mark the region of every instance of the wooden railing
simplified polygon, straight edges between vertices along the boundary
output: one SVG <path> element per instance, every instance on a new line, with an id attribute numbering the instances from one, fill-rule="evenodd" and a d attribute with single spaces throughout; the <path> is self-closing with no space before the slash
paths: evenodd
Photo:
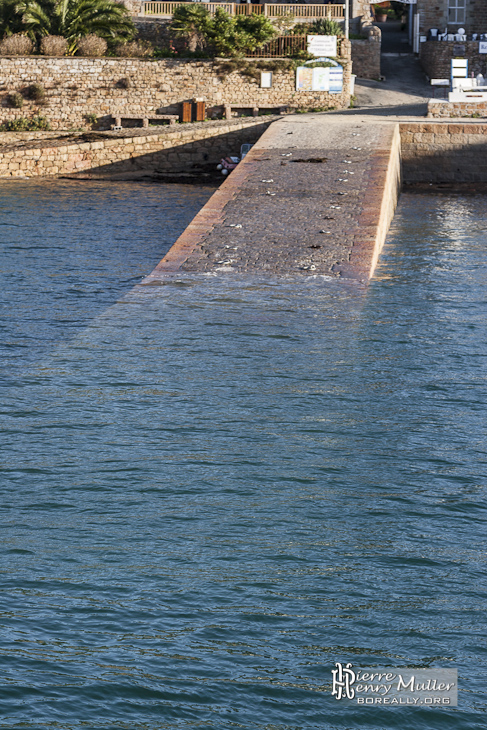
<path id="1" fill-rule="evenodd" d="M 255 58 L 275 58 L 291 56 L 300 51 L 307 51 L 307 35 L 279 36 L 268 42 L 261 47 L 253 52 L 248 52 L 245 56 Z M 341 39 L 339 38 L 337 44 L 337 53 L 341 56 Z"/>
<path id="2" fill-rule="evenodd" d="M 193 3 L 177 2 L 167 2 L 151 1 L 142 3 L 141 14 L 147 16 L 171 17 L 173 14 L 176 7 L 183 5 L 193 5 Z M 212 15 L 214 13 L 217 7 L 220 7 L 230 14 L 234 15 L 234 3 L 219 3 L 201 3 Z"/>
<path id="3" fill-rule="evenodd" d="M 291 14 L 298 18 L 319 18 L 344 19 L 344 5 L 308 4 L 264 4 L 265 16 L 272 18 L 277 18 L 287 14 Z"/>
<path id="4" fill-rule="evenodd" d="M 242 4 L 219 2 L 206 2 L 201 4 L 213 15 L 218 6 L 231 15 L 249 15 L 253 13 L 262 14 L 270 18 L 277 18 L 287 15 L 293 15 L 297 18 L 311 19 L 322 18 L 331 18 L 337 20 L 344 19 L 344 6 L 335 4 Z M 141 3 L 141 16 L 172 17 L 175 8 L 181 5 L 190 5 L 194 3 L 180 2 L 163 2 L 150 0 Z"/>
<path id="5" fill-rule="evenodd" d="M 264 5 L 252 4 L 234 4 L 234 14 L 239 15 L 264 14 Z"/>
<path id="6" fill-rule="evenodd" d="M 260 58 L 273 58 L 290 56 L 300 51 L 306 51 L 307 47 L 307 36 L 278 36 L 253 52 L 245 54 L 249 57 Z"/>

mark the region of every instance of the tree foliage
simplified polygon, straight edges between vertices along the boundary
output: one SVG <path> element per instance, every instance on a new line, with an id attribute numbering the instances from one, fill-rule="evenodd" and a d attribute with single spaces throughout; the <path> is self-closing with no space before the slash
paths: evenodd
<path id="1" fill-rule="evenodd" d="M 25 29 L 22 19 L 22 15 L 17 11 L 18 0 L 0 0 L 0 34 L 2 37 L 23 32 Z"/>
<path id="2" fill-rule="evenodd" d="M 175 8 L 170 26 L 171 31 L 175 37 L 187 39 L 189 50 L 193 52 L 204 47 L 211 22 L 211 16 L 209 12 L 203 4 L 193 3 L 192 4 L 182 5 Z"/>
<path id="3" fill-rule="evenodd" d="M 328 18 L 323 18 L 316 20 L 312 23 L 307 23 L 305 22 L 297 24 L 291 29 L 291 34 L 296 35 L 335 35 L 341 38 L 344 34 L 342 26 L 335 20 Z"/>
<path id="4" fill-rule="evenodd" d="M 205 6 L 196 3 L 191 6 L 181 6 L 176 8 L 170 27 L 173 34 L 177 37 L 182 37 L 187 39 L 189 51 L 206 48 L 218 56 L 241 56 L 258 48 L 271 39 L 276 35 L 276 30 L 270 21 L 264 16 L 255 14 L 232 17 L 222 8 L 217 8 L 212 16 Z"/>
<path id="5" fill-rule="evenodd" d="M 0 0 L 0 31 L 8 35 L 15 32 L 24 32 L 37 41 L 45 35 L 62 36 L 68 41 L 68 53 L 72 54 L 76 52 L 79 39 L 90 34 L 95 34 L 112 44 L 129 40 L 135 36 L 135 27 L 126 8 L 112 0 Z"/>

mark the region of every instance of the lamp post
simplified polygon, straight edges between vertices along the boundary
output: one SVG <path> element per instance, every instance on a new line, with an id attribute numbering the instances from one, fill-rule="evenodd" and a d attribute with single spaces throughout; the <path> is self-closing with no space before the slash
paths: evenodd
<path id="1" fill-rule="evenodd" d="M 345 16 L 344 28 L 345 38 L 348 39 L 349 37 L 349 0 L 345 0 L 344 6 Z"/>

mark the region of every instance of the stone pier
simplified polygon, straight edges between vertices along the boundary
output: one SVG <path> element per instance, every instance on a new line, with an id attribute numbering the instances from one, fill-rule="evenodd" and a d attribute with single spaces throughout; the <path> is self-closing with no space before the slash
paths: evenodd
<path id="1" fill-rule="evenodd" d="M 279 274 L 323 275 L 329 277 L 344 277 L 366 282 L 372 274 L 394 212 L 400 189 L 400 138 L 398 125 L 386 122 L 370 124 L 354 116 L 317 114 L 287 117 L 273 124 L 195 218 L 151 275 L 144 280 L 145 285 L 157 284 L 160 278 L 175 272 L 253 272 Z"/>

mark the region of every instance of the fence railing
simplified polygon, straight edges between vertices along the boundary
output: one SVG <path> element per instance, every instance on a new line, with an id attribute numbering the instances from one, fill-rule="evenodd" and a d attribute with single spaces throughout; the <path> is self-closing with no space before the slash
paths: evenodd
<path id="1" fill-rule="evenodd" d="M 291 56 L 301 51 L 307 51 L 307 35 L 279 36 L 268 42 L 261 47 L 252 52 L 247 52 L 245 56 L 256 58 L 273 58 Z M 337 46 L 337 54 L 341 55 L 341 39 L 338 39 Z"/>
<path id="2" fill-rule="evenodd" d="M 321 18 L 331 18 L 337 20 L 344 19 L 344 6 L 335 4 L 243 4 L 219 2 L 206 2 L 202 4 L 213 14 L 218 6 L 231 15 L 249 15 L 253 13 L 265 15 L 270 18 L 277 18 L 291 14 L 298 18 L 314 19 Z M 165 2 L 151 0 L 141 3 L 141 16 L 172 17 L 175 8 L 181 5 L 190 5 L 194 3 L 169 1 Z"/>
<path id="3" fill-rule="evenodd" d="M 270 41 L 260 48 L 246 54 L 248 57 L 263 58 L 283 57 L 290 56 L 300 51 L 306 51 L 307 47 L 307 36 L 280 36 Z"/>
<path id="4" fill-rule="evenodd" d="M 278 18 L 288 14 L 292 14 L 297 18 L 319 18 L 344 19 L 344 5 L 312 4 L 264 4 L 265 16 Z"/>
<path id="5" fill-rule="evenodd" d="M 243 15 L 260 14 L 264 14 L 264 5 L 252 4 L 234 4 L 234 9 L 233 11 L 235 15 Z"/>

